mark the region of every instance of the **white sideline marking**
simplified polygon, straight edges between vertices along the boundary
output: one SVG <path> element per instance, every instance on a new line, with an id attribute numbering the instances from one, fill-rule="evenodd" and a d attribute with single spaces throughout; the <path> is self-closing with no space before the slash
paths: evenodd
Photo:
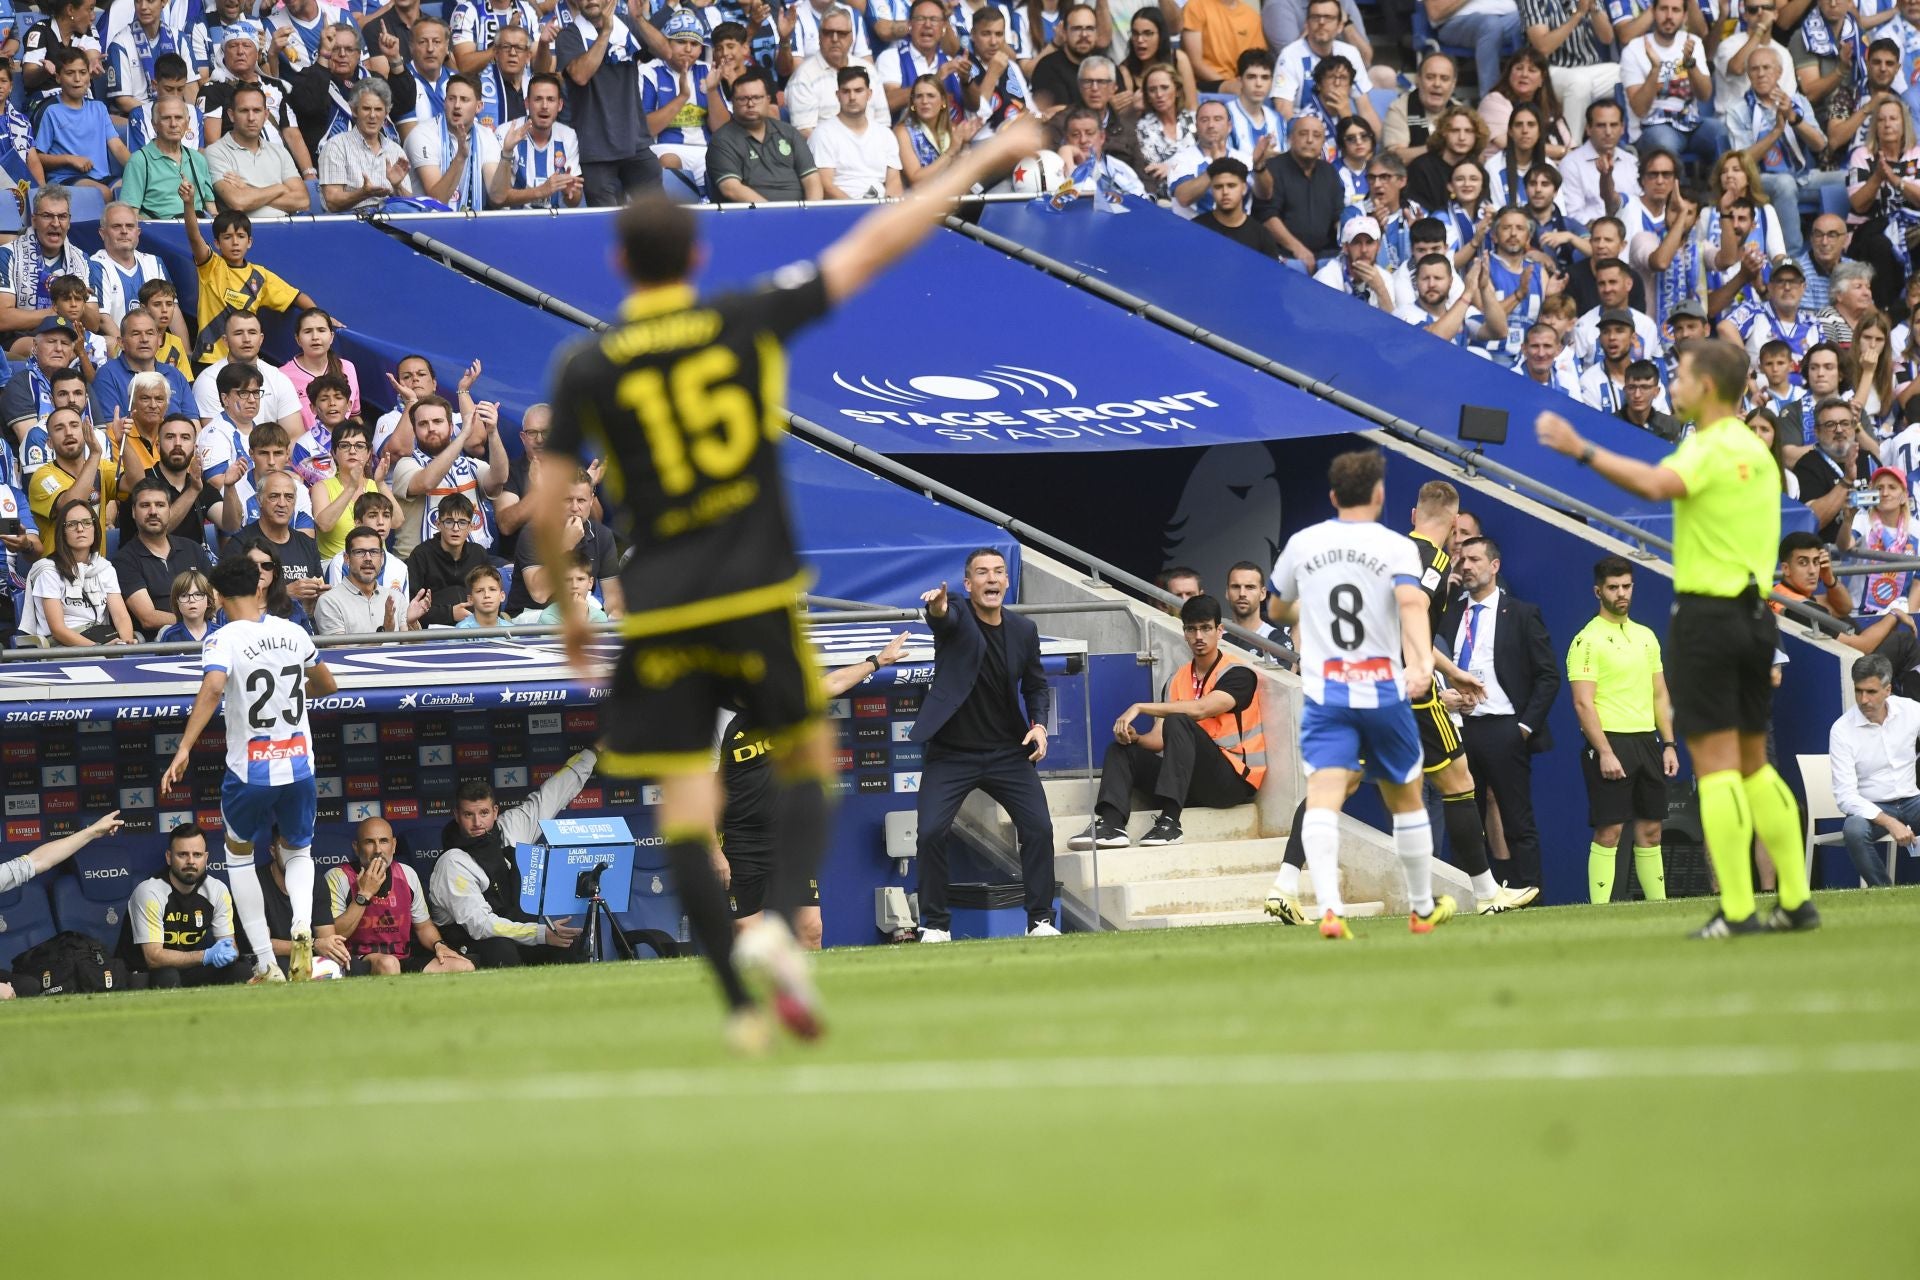
<path id="1" fill-rule="evenodd" d="M 381 1104 L 466 1105 L 485 1103 L 839 1096 L 996 1091 L 1250 1087 L 1620 1080 L 1757 1078 L 1813 1074 L 1855 1075 L 1920 1072 L 1920 1043 L 1864 1042 L 1813 1047 L 1712 1046 L 1689 1048 L 1612 1048 L 1453 1052 L 1395 1051 L 1207 1057 L 1101 1057 L 784 1065 L 737 1064 L 704 1068 L 564 1073 L 459 1081 L 383 1081 L 367 1084 L 318 1083 L 303 1089 L 156 1097 L 122 1094 L 55 1102 L 0 1105 L 0 1121 L 23 1122 L 195 1112 L 276 1111 Z"/>

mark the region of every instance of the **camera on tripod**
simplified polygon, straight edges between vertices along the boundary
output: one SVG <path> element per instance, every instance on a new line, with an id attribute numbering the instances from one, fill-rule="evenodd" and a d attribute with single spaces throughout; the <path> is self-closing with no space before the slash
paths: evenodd
<path id="1" fill-rule="evenodd" d="M 601 897 L 600 883 L 601 876 L 613 867 L 612 862 L 603 862 L 581 872 L 577 875 L 574 892 L 577 898 L 590 900 Z"/>

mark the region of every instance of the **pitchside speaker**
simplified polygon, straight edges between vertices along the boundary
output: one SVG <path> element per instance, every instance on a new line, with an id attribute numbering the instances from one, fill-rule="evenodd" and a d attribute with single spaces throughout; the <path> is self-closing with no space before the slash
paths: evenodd
<path id="1" fill-rule="evenodd" d="M 1508 428 L 1508 412 L 1502 409 L 1468 404 L 1462 406 L 1459 422 L 1458 437 L 1462 441 L 1483 445 L 1500 445 L 1506 443 Z"/>

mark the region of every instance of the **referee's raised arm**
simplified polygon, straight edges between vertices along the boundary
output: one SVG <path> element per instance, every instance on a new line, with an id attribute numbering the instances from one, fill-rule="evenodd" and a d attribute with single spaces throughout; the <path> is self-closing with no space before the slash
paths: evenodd
<path id="1" fill-rule="evenodd" d="M 974 148 L 935 177 L 916 187 L 904 200 L 872 211 L 820 254 L 819 272 L 831 303 L 839 304 L 868 285 L 872 279 L 913 249 L 932 232 L 951 211 L 950 202 L 969 192 L 976 182 L 1010 168 L 1020 160 L 1043 149 L 1046 133 L 1035 118 L 1026 116 L 996 132 L 986 143 Z"/>

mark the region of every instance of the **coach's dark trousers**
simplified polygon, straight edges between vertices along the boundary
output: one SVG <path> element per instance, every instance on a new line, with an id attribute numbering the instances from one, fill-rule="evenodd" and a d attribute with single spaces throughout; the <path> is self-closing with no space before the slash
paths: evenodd
<path id="1" fill-rule="evenodd" d="M 1157 752 L 1138 744 L 1109 743 L 1103 760 L 1096 813 L 1123 827 L 1130 813 L 1135 789 L 1152 797 L 1159 811 L 1176 817 L 1188 805 L 1204 808 L 1228 808 L 1251 801 L 1255 793 L 1224 753 L 1190 717 L 1177 715 L 1160 720 L 1163 749 Z"/>
<path id="2" fill-rule="evenodd" d="M 637 155 L 618 161 L 582 162 L 586 204 L 595 207 L 622 207 L 635 195 L 660 192 L 662 185 L 663 169 L 650 147 L 643 147 Z"/>
<path id="3" fill-rule="evenodd" d="M 1532 752 L 1515 716 L 1467 716 L 1462 735 L 1470 770 L 1477 783 L 1483 812 L 1486 797 L 1490 792 L 1498 806 L 1510 858 L 1507 879 L 1514 887 L 1541 887 L 1541 855 L 1531 792 Z"/>
<path id="4" fill-rule="evenodd" d="M 1023 746 L 988 752 L 945 750 L 931 743 L 925 748 L 918 803 L 918 894 L 922 927 L 949 930 L 947 837 L 963 800 L 976 789 L 984 792 L 1010 815 L 1017 833 L 1028 924 L 1051 920 L 1054 891 L 1054 834 L 1044 792 L 1036 768 Z"/>

